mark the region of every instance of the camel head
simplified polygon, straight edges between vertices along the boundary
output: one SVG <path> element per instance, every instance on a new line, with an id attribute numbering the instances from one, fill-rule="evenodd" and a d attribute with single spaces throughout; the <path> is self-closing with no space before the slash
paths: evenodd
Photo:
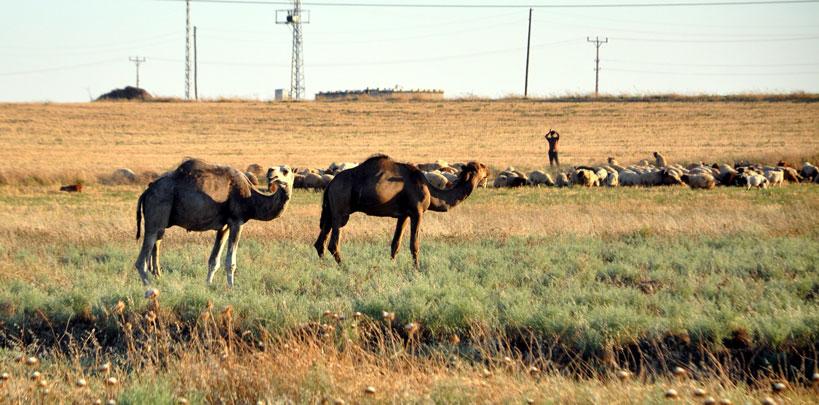
<path id="1" fill-rule="evenodd" d="M 481 163 L 475 161 L 471 161 L 464 166 L 461 172 L 460 176 L 460 180 L 470 182 L 473 178 L 476 179 L 476 184 L 485 181 L 489 176 L 489 170 L 487 166 Z"/>
<path id="2" fill-rule="evenodd" d="M 275 166 L 268 169 L 267 176 L 269 190 L 272 191 L 274 185 L 281 187 L 283 187 L 288 194 L 292 191 L 295 177 L 294 173 L 289 166 L 285 165 Z"/>

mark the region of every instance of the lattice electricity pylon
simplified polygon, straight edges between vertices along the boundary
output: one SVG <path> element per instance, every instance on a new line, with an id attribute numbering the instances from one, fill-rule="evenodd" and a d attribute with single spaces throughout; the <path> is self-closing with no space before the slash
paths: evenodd
<path id="1" fill-rule="evenodd" d="M 291 80 L 289 97 L 294 100 L 299 100 L 303 99 L 305 91 L 305 85 L 302 44 L 303 45 L 302 29 L 301 25 L 309 23 L 309 10 L 301 10 L 301 0 L 293 0 L 293 8 L 288 10 L 276 10 L 276 24 L 288 24 L 292 30 Z"/>

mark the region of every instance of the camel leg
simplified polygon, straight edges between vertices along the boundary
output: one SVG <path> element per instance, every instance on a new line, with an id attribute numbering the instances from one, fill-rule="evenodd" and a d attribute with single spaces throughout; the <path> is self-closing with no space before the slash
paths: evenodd
<path id="1" fill-rule="evenodd" d="M 339 218 L 333 222 L 332 227 L 331 234 L 328 246 L 328 250 L 332 253 L 337 263 L 341 264 L 340 246 L 341 232 L 341 228 L 346 224 L 349 217 L 345 217 Z"/>
<path id="2" fill-rule="evenodd" d="M 160 246 L 162 242 L 164 235 L 165 230 L 160 230 L 157 235 L 157 239 L 152 250 L 150 264 L 150 269 L 152 274 L 157 278 L 161 277 L 162 274 L 159 257 L 160 253 Z"/>
<path id="3" fill-rule="evenodd" d="M 138 271 L 144 285 L 148 285 L 148 277 L 147 273 L 149 259 L 157 238 L 157 232 L 148 232 L 146 231 L 141 249 L 134 266 Z"/>
<path id="4" fill-rule="evenodd" d="M 403 232 L 406 226 L 407 221 L 408 217 L 403 216 L 398 218 L 396 226 L 394 235 L 391 246 L 391 259 L 394 260 L 400 247 Z"/>
<path id="5" fill-rule="evenodd" d="M 420 268 L 420 263 L 419 257 L 420 245 L 419 236 L 421 221 L 421 214 L 415 214 L 410 217 L 411 227 L 411 241 L 410 246 L 416 270 Z"/>
<path id="6" fill-rule="evenodd" d="M 226 264 L 227 280 L 228 286 L 232 288 L 234 284 L 234 276 L 236 268 L 236 258 L 240 236 L 242 228 L 242 223 L 233 223 L 229 225 L 228 250 L 226 256 Z"/>
<path id="7" fill-rule="evenodd" d="M 208 267 L 207 284 L 211 285 L 214 274 L 219 270 L 221 253 L 227 240 L 227 227 L 216 231 L 216 239 L 210 256 L 208 262 Z"/>
<path id="8" fill-rule="evenodd" d="M 322 228 L 314 245 L 315 248 L 319 257 L 322 258 L 324 254 L 326 242 L 332 228 L 329 226 L 327 226 Z"/>

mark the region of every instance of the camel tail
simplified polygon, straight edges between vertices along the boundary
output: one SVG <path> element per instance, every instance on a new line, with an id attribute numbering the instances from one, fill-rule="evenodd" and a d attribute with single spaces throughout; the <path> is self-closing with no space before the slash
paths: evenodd
<path id="1" fill-rule="evenodd" d="M 323 229 L 330 227 L 331 218 L 330 217 L 329 196 L 328 189 L 325 189 L 323 196 L 322 209 L 320 219 L 320 228 Z"/>
<path id="2" fill-rule="evenodd" d="M 136 240 L 139 240 L 141 235 L 141 227 L 143 212 L 143 207 L 145 195 L 144 191 L 140 196 L 138 200 L 136 211 Z"/>

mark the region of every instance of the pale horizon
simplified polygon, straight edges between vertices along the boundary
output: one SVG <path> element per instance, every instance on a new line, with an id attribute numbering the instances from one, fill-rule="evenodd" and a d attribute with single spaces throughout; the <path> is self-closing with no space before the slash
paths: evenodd
<path id="1" fill-rule="evenodd" d="M 528 96 L 538 98 L 591 94 L 594 90 L 594 47 L 585 37 L 608 37 L 609 42 L 601 47 L 600 94 L 618 95 L 687 94 L 819 93 L 819 3 L 692 7 L 534 8 Z M 311 24 L 303 26 L 306 93 L 308 100 L 319 92 L 373 88 L 441 89 L 446 98 L 523 96 L 528 8 L 341 7 L 304 3 L 311 13 Z M 159 97 L 184 97 L 185 2 L 132 0 L 114 2 L 98 0 L 71 2 L 46 0 L 7 5 L 0 34 L 5 40 L 0 47 L 0 102 L 85 102 L 115 88 L 135 85 L 134 64 L 127 59 L 138 55 L 147 59 L 140 69 L 140 87 Z M 233 98 L 271 100 L 276 89 L 289 87 L 291 36 L 289 27 L 274 24 L 275 11 L 287 5 L 209 3 L 192 1 L 192 21 L 198 27 L 199 97 L 205 99 Z M 498 2 L 452 0 L 448 5 L 484 5 Z M 599 4 L 604 2 L 575 0 L 547 4 Z M 419 5 L 422 1 L 393 2 Z"/>

